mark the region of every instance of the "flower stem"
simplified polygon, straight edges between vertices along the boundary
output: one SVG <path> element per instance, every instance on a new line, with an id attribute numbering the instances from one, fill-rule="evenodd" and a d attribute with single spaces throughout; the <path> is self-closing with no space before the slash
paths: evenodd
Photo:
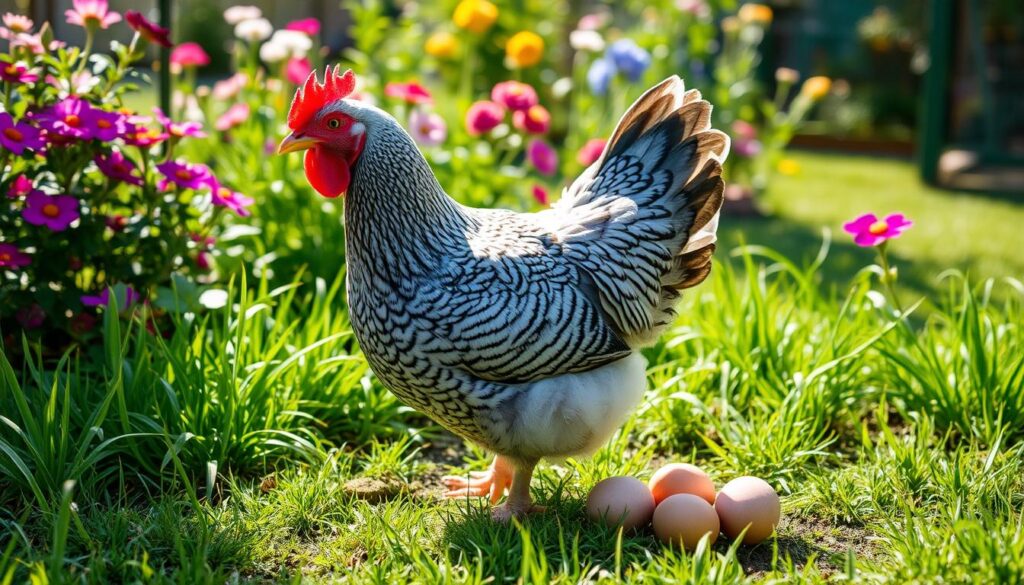
<path id="1" fill-rule="evenodd" d="M 888 260 L 887 253 L 887 241 L 877 246 L 880 262 L 883 272 L 881 279 L 882 283 L 886 288 L 894 307 L 898 310 L 899 316 L 903 316 L 904 311 L 895 288 L 895 274 Z"/>

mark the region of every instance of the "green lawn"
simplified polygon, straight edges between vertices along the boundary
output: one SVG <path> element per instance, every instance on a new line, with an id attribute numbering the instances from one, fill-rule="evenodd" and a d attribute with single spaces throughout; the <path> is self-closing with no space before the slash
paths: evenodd
<path id="1" fill-rule="evenodd" d="M 648 352 L 650 393 L 626 428 L 591 459 L 542 466 L 532 488 L 549 511 L 514 525 L 495 525 L 482 501 L 443 501 L 438 479 L 445 472 L 486 467 L 487 455 L 464 445 L 400 404 L 371 376 L 351 337 L 339 282 L 275 289 L 265 282 L 237 283 L 226 309 L 180 325 L 166 341 L 106 317 L 107 342 L 61 364 L 0 363 L 0 582 L 123 582 L 164 583 L 284 582 L 429 583 L 579 582 L 710 583 L 763 582 L 1024 583 L 1024 295 L 1003 282 L 990 302 L 973 286 L 935 287 L 935 278 L 945 267 L 969 268 L 974 276 L 1021 276 L 1021 205 L 979 196 L 922 189 L 907 163 L 798 153 L 801 175 L 781 178 L 763 202 L 778 214 L 769 220 L 724 220 L 726 243 L 745 241 L 778 249 L 797 264 L 723 246 L 712 279 L 685 297 L 678 325 Z M 734 546 L 724 536 L 712 547 L 687 554 L 659 544 L 649 531 L 621 535 L 588 522 L 581 511 L 588 489 L 602 478 L 623 473 L 645 479 L 665 461 L 695 461 L 720 485 L 742 473 L 763 476 L 782 494 L 784 517 L 775 537 L 756 547 Z M 841 222 L 863 211 L 904 211 L 918 223 L 894 245 L 907 304 L 926 295 L 929 315 L 910 324 L 896 320 L 891 302 L 859 270 L 874 259 L 840 232 Z M 799 267 L 818 253 L 823 225 L 834 230 L 830 255 L 819 268 Z"/>

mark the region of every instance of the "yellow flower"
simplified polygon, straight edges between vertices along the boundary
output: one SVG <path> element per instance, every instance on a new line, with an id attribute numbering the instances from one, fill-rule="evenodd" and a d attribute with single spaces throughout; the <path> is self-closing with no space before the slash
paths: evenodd
<path id="1" fill-rule="evenodd" d="M 798 162 L 792 159 L 785 158 L 779 161 L 777 169 L 782 175 L 792 176 L 798 174 L 800 171 L 800 166 Z"/>
<path id="2" fill-rule="evenodd" d="M 442 59 L 454 57 L 458 46 L 455 36 L 448 32 L 440 31 L 431 35 L 425 42 L 425 52 L 430 55 Z"/>
<path id="3" fill-rule="evenodd" d="M 773 17 L 773 13 L 771 8 L 765 5 L 752 3 L 742 5 L 738 13 L 739 19 L 745 23 L 754 23 L 766 25 L 771 24 Z"/>
<path id="4" fill-rule="evenodd" d="M 462 0 L 456 7 L 453 17 L 454 23 L 459 27 L 477 34 L 485 33 L 494 23 L 498 16 L 498 8 L 492 3 L 485 0 Z"/>
<path id="5" fill-rule="evenodd" d="M 521 31 L 510 38 L 506 45 L 506 55 L 511 64 L 516 67 L 529 67 L 539 62 L 543 56 L 544 48 L 544 40 L 538 35 L 529 31 Z"/>
<path id="6" fill-rule="evenodd" d="M 817 76 L 806 79 L 801 89 L 801 93 L 805 95 L 809 98 L 816 101 L 821 99 L 829 93 L 832 83 L 829 77 L 822 76 Z"/>

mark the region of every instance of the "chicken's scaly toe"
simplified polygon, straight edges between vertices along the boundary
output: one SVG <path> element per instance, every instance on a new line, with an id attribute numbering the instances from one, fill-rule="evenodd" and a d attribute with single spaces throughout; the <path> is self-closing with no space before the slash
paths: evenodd
<path id="1" fill-rule="evenodd" d="M 452 498 L 475 497 L 489 497 L 492 504 L 496 504 L 511 485 L 513 476 L 512 466 L 499 455 L 494 461 L 490 469 L 484 472 L 471 472 L 466 476 L 443 476 L 442 482 L 448 490 L 443 493 L 445 497 Z"/>

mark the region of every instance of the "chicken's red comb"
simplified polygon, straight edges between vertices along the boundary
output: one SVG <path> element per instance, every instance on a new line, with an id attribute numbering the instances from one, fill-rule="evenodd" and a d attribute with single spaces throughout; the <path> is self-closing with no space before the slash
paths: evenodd
<path id="1" fill-rule="evenodd" d="M 290 108 L 288 116 L 288 127 L 295 131 L 305 126 L 323 106 L 330 102 L 346 97 L 352 93 L 355 87 L 355 76 L 351 70 L 347 70 L 341 75 L 340 66 L 336 65 L 332 70 L 329 65 L 325 70 L 325 77 L 322 83 L 317 81 L 316 71 L 312 71 L 303 85 L 298 88 Z"/>

